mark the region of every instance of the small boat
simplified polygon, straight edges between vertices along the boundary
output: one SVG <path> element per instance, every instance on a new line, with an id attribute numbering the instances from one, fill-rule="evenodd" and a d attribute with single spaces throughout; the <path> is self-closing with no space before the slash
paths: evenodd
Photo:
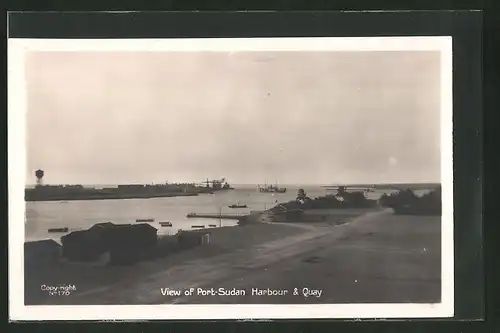
<path id="1" fill-rule="evenodd" d="M 210 224 L 207 226 L 212 227 L 217 227 L 217 225 L 215 224 Z"/>
<path id="2" fill-rule="evenodd" d="M 160 226 L 165 227 L 172 227 L 172 223 L 167 221 L 168 222 L 159 222 Z"/>
<path id="3" fill-rule="evenodd" d="M 205 228 L 205 226 L 203 225 L 193 225 L 190 227 L 195 228 Z"/>
<path id="4" fill-rule="evenodd" d="M 63 228 L 50 228 L 46 231 L 53 233 L 62 232 L 68 232 L 69 230 L 69 228 L 65 227 Z"/>
<path id="5" fill-rule="evenodd" d="M 156 221 L 152 218 L 148 219 L 136 219 L 136 222 L 147 223 Z"/>
<path id="6" fill-rule="evenodd" d="M 247 205 L 235 204 L 227 206 L 230 208 L 247 208 Z"/>

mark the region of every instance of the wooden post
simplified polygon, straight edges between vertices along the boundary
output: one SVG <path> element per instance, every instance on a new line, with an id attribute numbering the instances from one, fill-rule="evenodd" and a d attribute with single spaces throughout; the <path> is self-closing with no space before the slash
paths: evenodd
<path id="1" fill-rule="evenodd" d="M 219 227 L 223 226 L 222 225 L 222 206 L 220 206 L 219 209 L 219 216 L 220 220 Z"/>

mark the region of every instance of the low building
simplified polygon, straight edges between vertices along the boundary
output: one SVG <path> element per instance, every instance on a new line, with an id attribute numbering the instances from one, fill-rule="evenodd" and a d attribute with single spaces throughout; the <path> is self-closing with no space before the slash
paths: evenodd
<path id="1" fill-rule="evenodd" d="M 108 229 L 107 237 L 110 253 L 110 264 L 132 264 L 145 257 L 148 257 L 155 250 L 157 243 L 157 229 L 149 224 L 145 223 L 139 224 L 115 225 Z"/>
<path id="2" fill-rule="evenodd" d="M 210 231 L 204 230 L 200 230 L 196 231 L 186 231 L 178 233 L 177 236 L 179 246 L 183 249 L 190 248 L 202 245 L 208 245 L 210 241 L 210 235 L 211 235 Z"/>
<path id="3" fill-rule="evenodd" d="M 84 261 L 89 262 L 98 260 L 101 255 L 107 251 L 107 246 L 105 238 L 95 230 L 94 231 L 86 230 L 75 231 L 61 237 L 62 247 L 62 256 L 71 261 Z"/>
<path id="4" fill-rule="evenodd" d="M 110 222 L 96 224 L 87 230 L 73 232 L 60 238 L 63 244 L 62 249 L 63 257 L 73 261 L 97 261 L 104 253 L 109 252 L 110 260 L 110 264 L 132 264 L 145 257 L 149 257 L 156 248 L 157 242 L 157 229 L 147 223 L 135 224 L 114 224 Z"/>
<path id="5" fill-rule="evenodd" d="M 54 240 L 50 239 L 45 240 L 28 242 L 24 242 L 24 256 L 25 264 L 31 265 L 41 265 L 49 263 L 54 263 L 60 260 L 62 253 L 62 249 L 61 245 Z"/>

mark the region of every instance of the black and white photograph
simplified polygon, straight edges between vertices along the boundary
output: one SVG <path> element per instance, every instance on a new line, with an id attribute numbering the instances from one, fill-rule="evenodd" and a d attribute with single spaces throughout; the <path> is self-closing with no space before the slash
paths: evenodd
<path id="1" fill-rule="evenodd" d="M 20 319 L 157 319 L 453 317 L 453 222 L 452 113 L 452 40 L 448 37 L 369 37 L 365 38 L 283 38 L 115 40 L 9 40 L 9 258 L 11 308 Z"/>

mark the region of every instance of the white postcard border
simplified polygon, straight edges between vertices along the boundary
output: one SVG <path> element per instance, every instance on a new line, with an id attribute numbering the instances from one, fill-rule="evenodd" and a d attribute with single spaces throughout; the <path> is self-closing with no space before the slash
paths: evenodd
<path id="1" fill-rule="evenodd" d="M 369 318 L 411 318 L 452 317 L 454 313 L 454 263 L 453 228 L 452 101 L 452 38 L 448 36 L 429 37 L 365 37 L 345 38 L 341 37 L 299 38 L 262 38 L 150 39 L 96 39 L 92 40 L 62 39 L 8 39 L 8 121 L 9 261 L 9 304 L 11 320 L 131 320 L 172 319 L 273 319 L 338 318 L 346 319 Z M 442 277 L 441 284 L 442 302 L 434 304 L 332 304 L 310 305 L 118 305 L 94 306 L 24 306 L 24 233 L 25 205 L 24 196 L 26 160 L 25 141 L 26 92 L 24 77 L 25 53 L 31 51 L 140 51 L 148 52 L 199 51 L 230 52 L 249 51 L 441 51 L 441 170 L 442 192 Z"/>

